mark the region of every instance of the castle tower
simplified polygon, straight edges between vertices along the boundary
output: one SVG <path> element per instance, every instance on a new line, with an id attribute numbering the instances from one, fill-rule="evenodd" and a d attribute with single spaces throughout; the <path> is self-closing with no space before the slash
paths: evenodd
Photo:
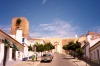
<path id="1" fill-rule="evenodd" d="M 28 38 L 29 28 L 29 24 L 28 20 L 24 17 L 14 17 L 16 18 L 12 18 L 11 33 L 12 35 L 16 35 L 16 31 L 18 30 L 22 30 L 22 35 L 24 38 Z"/>

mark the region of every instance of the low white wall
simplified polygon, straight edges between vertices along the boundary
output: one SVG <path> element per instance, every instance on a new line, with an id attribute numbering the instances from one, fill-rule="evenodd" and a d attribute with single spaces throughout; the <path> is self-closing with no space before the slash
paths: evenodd
<path id="1" fill-rule="evenodd" d="M 4 44 L 2 42 L 0 45 L 0 66 L 3 62 L 4 54 Z"/>
<path id="2" fill-rule="evenodd" d="M 90 45 L 86 46 L 86 56 L 89 60 L 90 56 L 89 51 L 90 46 L 88 46 Z"/>

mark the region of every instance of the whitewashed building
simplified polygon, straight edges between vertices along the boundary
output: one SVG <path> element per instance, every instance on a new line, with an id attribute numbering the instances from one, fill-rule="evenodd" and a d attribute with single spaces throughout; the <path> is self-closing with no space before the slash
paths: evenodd
<path id="1" fill-rule="evenodd" d="M 30 41 L 26 40 L 28 39 L 28 37 L 29 23 L 25 17 L 18 17 L 20 18 L 17 17 L 12 19 L 11 34 L 9 35 L 3 31 L 1 29 L 0 32 L 0 66 L 10 66 L 15 63 L 23 60 L 27 60 L 29 56 L 29 54 L 30 54 L 28 50 L 28 46 L 30 45 Z M 30 57 L 32 54 L 31 52 L 31 54 Z"/>
<path id="2" fill-rule="evenodd" d="M 28 57 L 28 52 L 29 54 L 28 50 L 28 47 L 30 43 L 27 39 L 28 38 L 24 38 L 22 35 L 22 29 L 17 29 L 16 31 L 16 35 L 9 35 L 12 37 L 22 44 L 24 47 L 23 54 L 23 58 Z"/>
<path id="3" fill-rule="evenodd" d="M 91 61 L 95 62 L 96 63 L 100 64 L 100 41 L 99 41 L 91 47 L 90 48 L 90 57 Z"/>
<path id="4" fill-rule="evenodd" d="M 20 60 L 22 60 L 23 56 L 24 49 L 24 45 L 23 45 L 19 42 L 6 33 L 4 31 L 0 30 L 0 66 L 8 66 L 12 65 L 15 61 Z"/>
<path id="5" fill-rule="evenodd" d="M 96 53 L 99 52 L 100 48 L 98 48 L 98 51 L 97 48 L 94 48 L 95 46 L 97 46 L 98 43 L 97 42 L 99 42 L 100 41 L 100 34 L 99 33 L 95 33 L 95 32 L 88 32 L 89 33 L 82 36 L 79 38 L 79 42 L 81 42 L 81 47 L 82 47 L 84 54 L 84 57 L 89 60 L 91 59 L 91 61 L 94 61 L 98 63 L 98 62 L 96 58 L 97 58 L 97 56 L 99 53 Z M 94 54 L 96 54 L 95 56 Z M 100 47 L 98 46 L 98 47 Z M 96 61 L 95 60 L 96 60 Z"/>

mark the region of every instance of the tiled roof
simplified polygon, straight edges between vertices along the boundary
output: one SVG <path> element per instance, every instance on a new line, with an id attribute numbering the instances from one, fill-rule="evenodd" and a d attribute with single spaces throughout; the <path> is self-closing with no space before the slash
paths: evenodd
<path id="1" fill-rule="evenodd" d="M 88 32 L 89 35 L 95 35 L 100 36 L 100 33 L 92 32 Z"/>

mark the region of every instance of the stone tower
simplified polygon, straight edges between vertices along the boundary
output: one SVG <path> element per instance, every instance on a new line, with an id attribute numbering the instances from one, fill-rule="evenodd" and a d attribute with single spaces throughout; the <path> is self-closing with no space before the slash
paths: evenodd
<path id="1" fill-rule="evenodd" d="M 22 35 L 24 38 L 28 38 L 29 28 L 29 24 L 28 20 L 24 17 L 14 17 L 16 18 L 12 18 L 11 33 L 12 35 L 16 35 L 16 31 L 19 29 L 20 30 L 22 30 Z"/>

